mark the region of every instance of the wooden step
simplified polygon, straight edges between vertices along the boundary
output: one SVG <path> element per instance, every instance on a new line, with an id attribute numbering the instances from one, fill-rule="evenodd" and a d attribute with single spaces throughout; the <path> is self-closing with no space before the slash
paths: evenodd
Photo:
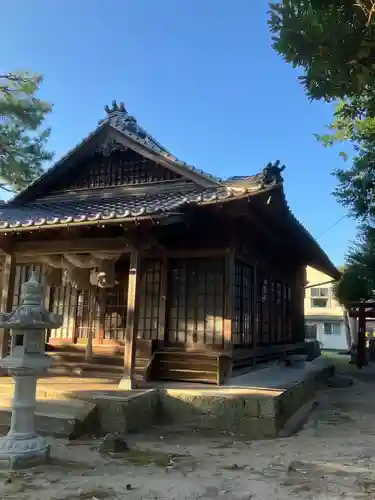
<path id="1" fill-rule="evenodd" d="M 112 374 L 121 376 L 123 372 L 123 366 L 110 365 L 86 362 L 69 362 L 66 361 L 62 362 L 54 362 L 48 373 L 55 374 L 70 374 L 74 375 L 91 374 L 108 376 Z M 148 364 L 148 360 L 140 360 L 140 362 L 136 363 L 135 370 L 137 374 L 143 374 Z"/>
<path id="2" fill-rule="evenodd" d="M 54 364 L 62 363 L 89 363 L 94 366 L 100 365 L 113 366 L 115 369 L 119 367 L 123 367 L 124 361 L 123 356 L 114 358 L 109 357 L 101 355 L 94 355 L 90 361 L 86 361 L 84 355 L 74 354 L 70 354 L 57 352 L 55 353 L 51 353 L 49 354 L 52 359 Z M 150 358 L 136 357 L 136 365 L 143 366 L 147 364 Z"/>
<path id="3" fill-rule="evenodd" d="M 218 377 L 220 366 L 220 353 L 211 353 L 190 352 L 165 349 L 165 350 L 155 352 L 152 370 L 152 377 L 157 379 L 186 382 L 196 382 L 218 384 Z"/>
<path id="4" fill-rule="evenodd" d="M 217 363 L 209 365 L 193 363 L 185 362 L 187 363 L 178 363 L 173 360 L 169 361 L 165 360 L 157 360 L 157 364 L 160 370 L 173 369 L 183 371 L 191 371 L 212 372 L 216 373 L 217 368 L 218 364 Z"/>

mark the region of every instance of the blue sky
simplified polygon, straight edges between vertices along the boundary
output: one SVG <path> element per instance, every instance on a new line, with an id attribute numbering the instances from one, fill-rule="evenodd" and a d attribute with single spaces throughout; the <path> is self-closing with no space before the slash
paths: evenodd
<path id="1" fill-rule="evenodd" d="M 53 130 L 49 145 L 57 159 L 90 132 L 104 115 L 103 107 L 114 99 L 125 102 L 127 108 L 149 132 L 177 156 L 187 162 L 219 176 L 243 175 L 257 173 L 267 162 L 279 159 L 285 164 L 285 190 L 291 209 L 327 252 L 336 264 L 341 264 L 350 242 L 354 237 L 354 223 L 346 218 L 330 230 L 325 231 L 346 213 L 330 195 L 336 183 L 330 172 L 342 163 L 336 151 L 323 148 L 314 138 L 313 133 L 322 131 L 331 120 L 332 107 L 322 103 L 309 103 L 297 80 L 297 73 L 273 52 L 267 24 L 268 0 L 200 0 L 20 0 L 1 4 L 0 58 L 2 71 L 28 69 L 46 75 L 41 94 L 55 105 L 49 120 Z"/>

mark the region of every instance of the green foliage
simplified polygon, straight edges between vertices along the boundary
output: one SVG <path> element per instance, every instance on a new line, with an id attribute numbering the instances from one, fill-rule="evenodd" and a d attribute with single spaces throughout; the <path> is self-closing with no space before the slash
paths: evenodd
<path id="1" fill-rule="evenodd" d="M 52 154 L 44 149 L 50 133 L 50 129 L 42 127 L 45 117 L 52 110 L 51 105 L 36 97 L 42 79 L 41 75 L 34 75 L 27 73 L 8 73 L 0 75 L 0 187 L 10 191 L 19 191 L 25 187 L 43 172 L 42 164 L 52 158 Z"/>
<path id="2" fill-rule="evenodd" d="M 373 2 L 368 0 L 280 0 L 270 4 L 269 26 L 273 35 L 274 48 L 289 63 L 302 69 L 304 73 L 300 79 L 310 98 L 332 100 L 348 97 L 356 97 L 375 85 L 375 21 L 369 10 Z"/>
<path id="3" fill-rule="evenodd" d="M 340 203 L 347 208 L 355 218 L 369 223 L 375 221 L 375 119 L 365 108 L 365 99 L 357 99 L 341 101 L 335 111 L 333 123 L 328 127 L 329 133 L 317 137 L 326 148 L 339 143 L 349 142 L 355 151 L 351 164 L 343 168 L 337 168 L 334 172 L 339 182 L 334 194 Z M 345 151 L 339 154 L 345 159 L 347 159 Z"/>
<path id="4" fill-rule="evenodd" d="M 341 280 L 337 283 L 336 292 L 339 301 L 347 306 L 350 302 L 372 298 L 375 288 L 375 16 L 375 0 L 280 0 L 270 4 L 269 22 L 275 50 L 289 63 L 302 71 L 301 82 L 309 98 L 338 102 L 332 123 L 328 128 L 328 133 L 316 137 L 326 147 L 348 142 L 354 150 L 354 156 L 349 164 L 334 171 L 339 183 L 334 193 L 339 202 L 348 209 L 355 218 L 367 226 L 360 231 L 358 243 L 349 251 L 345 268 Z M 347 162 L 348 155 L 343 150 L 339 155 Z"/>
<path id="5" fill-rule="evenodd" d="M 300 78 L 309 98 L 331 101 L 339 101 L 334 116 L 334 121 L 328 128 L 328 134 L 317 136 L 325 147 L 347 142 L 354 148 L 354 157 L 352 163 L 334 171 L 339 183 L 334 193 L 340 203 L 350 210 L 351 215 L 363 221 L 372 222 L 375 215 L 375 79 L 375 0 L 280 0 L 270 5 L 270 17 L 269 22 L 273 36 L 275 50 L 284 57 L 286 61 L 303 70 L 303 74 Z M 346 152 L 342 151 L 340 155 L 345 162 L 348 158 Z"/>
<path id="6" fill-rule="evenodd" d="M 335 293 L 340 303 L 347 306 L 354 301 L 362 301 L 374 298 L 375 284 L 375 229 L 370 227 L 363 227 L 360 232 L 358 242 L 349 251 L 347 257 L 347 262 L 341 278 L 335 287 Z"/>

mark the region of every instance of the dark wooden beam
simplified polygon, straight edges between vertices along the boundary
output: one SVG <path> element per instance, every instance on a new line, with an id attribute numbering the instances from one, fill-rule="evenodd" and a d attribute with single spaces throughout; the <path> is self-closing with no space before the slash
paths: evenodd
<path id="1" fill-rule="evenodd" d="M 219 257 L 223 257 L 227 254 L 225 248 L 218 248 L 210 249 L 197 249 L 175 250 L 167 250 L 167 254 L 168 258 L 182 258 L 180 259 L 190 258 Z"/>
<path id="2" fill-rule="evenodd" d="M 130 390 L 135 388 L 135 369 L 136 347 L 136 327 L 137 287 L 138 280 L 140 255 L 138 250 L 132 249 L 130 256 L 130 263 L 128 285 L 127 308 L 127 317 L 125 335 L 124 358 L 124 370 L 123 377 L 119 385 L 119 389 Z"/>
<path id="3" fill-rule="evenodd" d="M 16 266 L 16 262 L 14 254 L 6 254 L 2 272 L 2 284 L 1 297 L 0 310 L 4 313 L 8 313 L 12 311 Z M 0 353 L 2 358 L 7 355 L 8 351 L 10 337 L 10 333 L 8 329 L 1 328 L 0 331 Z"/>
<path id="4" fill-rule="evenodd" d="M 126 252 L 130 250 L 128 243 L 128 239 L 123 237 L 119 237 L 115 238 L 86 238 L 71 240 L 62 240 L 42 241 L 44 240 L 25 242 L 18 242 L 14 244 L 13 250 L 17 258 L 23 259 L 40 255 L 50 255 L 68 253 L 88 253 L 96 251 L 118 251 L 122 250 Z"/>
<path id="5" fill-rule="evenodd" d="M 164 255 L 161 262 L 160 290 L 159 310 L 158 317 L 159 315 L 158 330 L 158 340 L 165 342 L 166 309 L 167 293 L 168 275 L 168 259 L 166 255 Z"/>
<path id="6" fill-rule="evenodd" d="M 375 311 L 364 312 L 358 311 L 353 312 L 349 313 L 349 317 L 356 318 L 362 317 L 363 315 L 366 319 L 370 319 L 375 318 Z"/>
<path id="7" fill-rule="evenodd" d="M 235 264 L 235 252 L 233 248 L 229 248 L 226 252 L 225 261 L 225 292 L 224 315 L 224 327 L 223 331 L 224 341 L 224 347 L 230 350 L 232 343 L 232 328 L 233 308 L 233 304 Z"/>

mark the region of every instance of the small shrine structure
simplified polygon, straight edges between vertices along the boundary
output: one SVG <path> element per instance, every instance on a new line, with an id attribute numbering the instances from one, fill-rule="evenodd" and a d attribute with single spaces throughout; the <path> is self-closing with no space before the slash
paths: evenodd
<path id="1" fill-rule="evenodd" d="M 358 368 L 363 368 L 367 363 L 367 359 L 366 330 L 367 332 L 366 323 L 369 321 L 373 321 L 375 317 L 375 301 L 371 301 L 352 303 L 349 312 L 349 317 L 357 320 L 356 330 L 357 329 L 356 335 L 355 352 L 355 362 Z"/>
<path id="2" fill-rule="evenodd" d="M 122 104 L 106 107 L 106 116 L 93 131 L 35 182 L 0 209 L 0 248 L 3 252 L 1 311 L 10 311 L 18 304 L 20 288 L 33 269 L 40 272 L 46 287 L 45 307 L 64 316 L 62 326 L 47 335 L 48 348 L 72 358 L 64 366 L 76 365 L 97 374 L 106 365 L 114 364 L 123 387 L 134 387 L 136 383 L 165 380 L 222 384 L 230 375 L 232 370 L 249 366 L 257 359 L 268 360 L 299 349 L 304 344 L 304 304 L 305 266 L 310 265 L 335 278 L 341 275 L 314 239 L 291 212 L 285 197 L 282 174 L 284 168 L 278 162 L 266 165 L 258 174 L 220 179 L 180 161 L 138 124 Z M 0 348 L 5 356 L 9 348 L 9 337 L 5 329 L 0 337 Z"/>

